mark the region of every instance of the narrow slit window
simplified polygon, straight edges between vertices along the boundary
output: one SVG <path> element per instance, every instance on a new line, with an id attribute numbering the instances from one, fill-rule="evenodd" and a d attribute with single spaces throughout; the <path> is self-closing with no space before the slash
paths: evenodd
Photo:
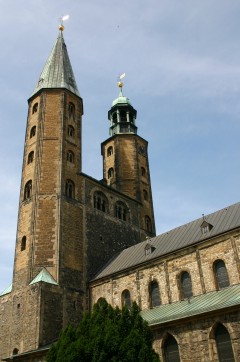
<path id="1" fill-rule="evenodd" d="M 32 194 L 32 180 L 29 180 L 26 184 L 24 190 L 24 200 L 26 200 L 30 198 L 31 198 Z"/>
<path id="2" fill-rule="evenodd" d="M 33 126 L 30 131 L 30 138 L 34 137 L 36 134 L 36 126 Z"/>
<path id="3" fill-rule="evenodd" d="M 28 158 L 27 163 L 29 164 L 33 162 L 34 158 L 34 151 L 32 151 L 28 154 Z"/>
<path id="4" fill-rule="evenodd" d="M 35 103 L 32 108 L 32 114 L 36 113 L 38 110 L 38 103 Z"/>
<path id="5" fill-rule="evenodd" d="M 26 248 L 26 236 L 23 236 L 21 242 L 21 251 L 24 251 Z"/>

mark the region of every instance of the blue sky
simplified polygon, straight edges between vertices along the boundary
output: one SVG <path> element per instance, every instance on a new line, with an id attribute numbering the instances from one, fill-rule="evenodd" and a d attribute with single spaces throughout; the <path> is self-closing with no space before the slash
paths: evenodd
<path id="1" fill-rule="evenodd" d="M 240 58 L 239 23 L 240 1 L 208 0 L 151 0 L 147 1 L 137 0 L 94 0 L 84 1 L 10 0 L 6 1 L 0 0 L 1 9 L 0 36 L 0 83 L 1 87 L 0 108 L 0 167 L 1 171 L 0 186 L 1 213 L 0 222 L 0 292 L 11 283 L 15 241 L 23 149 L 27 114 L 27 103 L 58 34 L 58 18 L 65 14 L 70 14 L 64 34 L 75 76 L 84 104 L 83 133 L 83 171 L 98 179 L 102 178 L 102 163 L 99 144 L 108 137 L 108 126 L 107 113 L 118 92 L 116 85 L 118 74 L 126 72 L 124 92 L 138 112 L 138 134 L 149 141 L 149 154 L 157 233 L 165 231 L 239 201 L 240 169 L 239 135 L 240 131 Z"/>

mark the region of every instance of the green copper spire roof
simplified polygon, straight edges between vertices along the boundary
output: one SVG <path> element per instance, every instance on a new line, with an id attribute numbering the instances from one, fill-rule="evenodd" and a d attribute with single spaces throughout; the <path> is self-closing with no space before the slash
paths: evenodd
<path id="1" fill-rule="evenodd" d="M 58 285 L 58 284 L 50 274 L 44 267 L 35 278 L 31 281 L 29 285 L 32 285 L 36 283 L 41 282 L 49 283 L 54 285 Z"/>
<path id="2" fill-rule="evenodd" d="M 64 41 L 63 35 L 60 29 L 59 35 L 48 59 L 45 65 L 41 74 L 38 82 L 33 92 L 32 96 L 42 89 L 57 88 L 63 88 L 67 89 L 76 95 L 80 96 L 76 83 L 70 61 L 68 54 L 66 45 Z"/>
<path id="3" fill-rule="evenodd" d="M 122 89 L 121 88 L 118 98 L 115 99 L 112 103 L 112 107 L 117 104 L 127 104 L 131 105 L 130 100 L 126 97 L 124 97 L 122 93 Z"/>

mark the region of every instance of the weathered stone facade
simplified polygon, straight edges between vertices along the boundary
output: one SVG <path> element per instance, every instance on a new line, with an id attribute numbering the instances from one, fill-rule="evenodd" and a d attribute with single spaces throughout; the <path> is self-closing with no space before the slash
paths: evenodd
<path id="1" fill-rule="evenodd" d="M 155 238 L 155 228 L 151 184 L 146 140 L 137 135 L 136 112 L 129 100 L 120 93 L 108 113 L 110 124 L 110 136 L 101 146 L 103 161 L 103 179 L 99 181 L 82 172 L 82 127 L 83 103 L 77 88 L 61 31 L 29 102 L 29 106 L 24 151 L 13 278 L 13 285 L 0 295 L 0 359 L 35 362 L 44 361 L 49 345 L 57 339 L 61 330 L 69 324 L 77 325 L 86 310 L 91 310 L 93 304 L 103 297 L 112 305 L 121 307 L 124 303 L 123 292 L 127 290 L 140 307 L 144 318 L 149 321 L 154 333 L 154 347 L 166 362 L 166 342 L 171 335 L 177 344 L 181 361 L 219 361 L 215 332 L 220 324 L 228 331 L 236 362 L 240 359 L 240 317 L 237 286 L 240 285 L 240 207 L 236 206 L 229 210 L 212 216 L 212 225 L 205 220 L 197 221 Z M 225 286 L 219 286 L 215 264 L 219 261 L 224 267 Z M 153 304 L 153 285 L 161 292 Z M 209 309 L 200 309 L 209 302 Z M 184 294 L 183 284 L 190 294 Z M 213 305 L 211 295 L 218 301 Z M 182 279 L 184 272 L 188 282 Z"/>
<path id="2" fill-rule="evenodd" d="M 168 335 L 174 336 L 178 345 L 181 362 L 196 361 L 219 361 L 213 332 L 216 325 L 221 324 L 226 327 L 231 338 L 234 355 L 237 362 L 240 358 L 240 335 L 239 331 L 240 321 L 239 302 L 231 307 L 225 306 L 219 309 L 211 310 L 200 315 L 179 315 L 177 319 L 161 322 L 161 306 L 171 305 L 173 306 L 185 299 L 182 295 L 179 277 L 185 270 L 191 275 L 192 289 L 192 297 L 188 300 L 191 305 L 191 299 L 204 295 L 211 297 L 211 293 L 219 290 L 214 269 L 214 263 L 218 260 L 222 260 L 225 264 L 229 280 L 229 288 L 240 284 L 239 261 L 240 228 L 234 230 L 203 241 L 152 260 L 146 259 L 145 263 L 137 264 L 133 262 L 133 266 L 119 271 L 113 271 L 105 276 L 96 277 L 90 284 L 91 307 L 103 296 L 113 306 L 123 307 L 123 292 L 127 289 L 130 293 L 132 301 L 136 301 L 142 309 L 143 313 L 153 308 L 152 304 L 150 287 L 152 282 L 156 281 L 159 287 L 160 294 L 159 313 L 159 321 L 152 325 L 154 333 L 154 346 L 164 362 L 165 360 L 163 345 Z M 143 254 L 146 242 L 141 244 Z"/>
<path id="3" fill-rule="evenodd" d="M 56 340 L 61 330 L 69 323 L 76 325 L 81 318 L 83 312 L 89 308 L 89 296 L 87 283 L 106 262 L 116 253 L 145 239 L 146 235 L 155 235 L 155 229 L 147 151 L 142 155 L 138 152 L 139 142 L 147 147 L 147 142 L 133 133 L 116 135 L 106 141 L 113 145 L 113 156 L 104 153 L 103 180 L 98 181 L 82 173 L 81 164 L 82 153 L 81 146 L 83 103 L 77 89 L 61 31 L 57 41 L 40 77 L 39 81 L 29 101 L 20 193 L 17 235 L 12 286 L 0 296 L 0 357 L 33 361 L 46 352 L 44 347 Z M 122 182 L 117 184 L 109 183 L 108 164 L 114 156 L 118 163 L 113 165 L 112 181 L 121 169 L 125 170 L 117 180 Z M 140 177 L 143 164 L 147 173 Z M 143 187 L 147 190 L 147 197 L 143 195 Z M 146 224 L 146 214 L 151 222 Z M 122 144 L 120 148 L 113 144 Z"/>

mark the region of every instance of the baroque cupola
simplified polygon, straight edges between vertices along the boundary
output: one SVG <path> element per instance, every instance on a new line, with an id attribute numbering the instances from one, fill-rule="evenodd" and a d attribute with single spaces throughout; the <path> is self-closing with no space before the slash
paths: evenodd
<path id="1" fill-rule="evenodd" d="M 137 128 L 136 123 L 137 111 L 133 107 L 130 102 L 130 101 L 127 97 L 123 96 L 122 87 L 123 89 L 123 84 L 120 80 L 118 83 L 120 90 L 119 96 L 112 102 L 112 106 L 108 113 L 108 118 L 110 122 L 110 127 L 109 132 L 110 136 L 117 134 L 125 134 L 130 133 L 137 134 Z"/>

